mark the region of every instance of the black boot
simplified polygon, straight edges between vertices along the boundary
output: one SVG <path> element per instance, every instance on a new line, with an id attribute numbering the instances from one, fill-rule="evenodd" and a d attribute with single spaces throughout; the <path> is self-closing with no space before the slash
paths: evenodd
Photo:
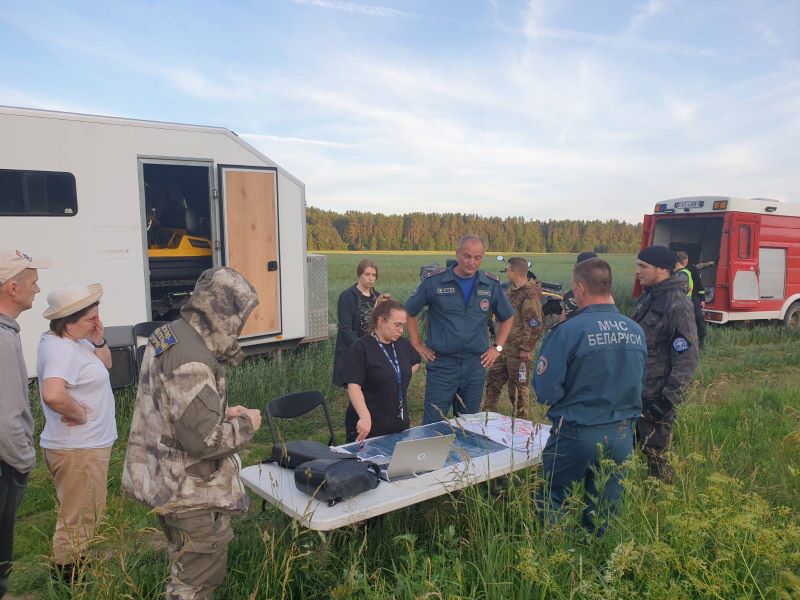
<path id="1" fill-rule="evenodd" d="M 75 563 L 67 563 L 65 564 L 53 564 L 51 568 L 51 575 L 54 580 L 70 587 L 75 584 L 79 574 Z"/>

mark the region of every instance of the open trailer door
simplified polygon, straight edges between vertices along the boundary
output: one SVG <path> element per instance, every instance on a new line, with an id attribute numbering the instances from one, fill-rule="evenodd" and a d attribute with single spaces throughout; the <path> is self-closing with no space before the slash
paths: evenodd
<path id="1" fill-rule="evenodd" d="M 242 337 L 252 337 L 281 334 L 281 320 L 279 253 L 277 169 L 266 167 L 246 167 L 219 165 L 219 176 L 221 195 L 221 210 L 223 222 L 223 234 L 224 262 L 244 275 L 256 288 L 260 302 L 249 318 L 242 332 Z"/>
<path id="2" fill-rule="evenodd" d="M 731 213 L 729 225 L 729 274 L 730 304 L 732 309 L 753 308 L 759 306 L 760 296 L 760 291 L 758 267 L 758 259 L 760 215 L 744 213 Z"/>

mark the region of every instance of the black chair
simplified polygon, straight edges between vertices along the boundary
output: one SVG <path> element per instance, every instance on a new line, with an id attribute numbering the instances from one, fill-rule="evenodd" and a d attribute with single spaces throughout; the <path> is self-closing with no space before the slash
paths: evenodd
<path id="1" fill-rule="evenodd" d="M 335 435 L 327 402 L 323 394 L 318 391 L 304 391 L 290 394 L 271 400 L 266 404 L 267 421 L 274 443 L 278 443 L 277 428 L 273 418 L 294 418 L 304 415 L 320 405 L 323 409 L 330 434 L 329 446 L 336 446 Z"/>
<path id="2" fill-rule="evenodd" d="M 150 321 L 139 323 L 133 326 L 134 339 L 138 341 L 138 337 L 149 337 L 155 329 L 169 322 L 167 321 Z M 146 348 L 146 344 L 137 346 L 136 351 L 136 366 L 137 376 L 141 367 L 143 355 Z"/>
<path id="3" fill-rule="evenodd" d="M 111 326 L 105 327 L 105 338 L 111 353 L 112 365 L 109 374 L 112 389 L 125 387 L 136 383 L 137 367 L 135 360 L 135 337 L 132 326 Z"/>

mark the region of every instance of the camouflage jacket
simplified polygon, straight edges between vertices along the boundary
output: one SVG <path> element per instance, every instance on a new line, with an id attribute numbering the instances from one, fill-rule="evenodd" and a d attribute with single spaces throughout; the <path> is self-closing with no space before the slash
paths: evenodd
<path id="1" fill-rule="evenodd" d="M 678 279 L 671 278 L 646 290 L 640 298 L 634 318 L 645 332 L 648 352 L 643 393 L 643 404 L 645 408 L 659 398 L 663 398 L 675 406 L 682 402 L 684 390 L 691 380 L 699 361 L 697 332 L 693 307 Z"/>
<path id="2" fill-rule="evenodd" d="M 543 319 L 541 293 L 541 285 L 535 281 L 528 281 L 525 285 L 515 288 L 510 288 L 507 292 L 510 301 L 514 309 L 514 318 L 513 325 L 505 344 L 503 352 L 514 357 L 519 356 L 520 352 L 525 351 L 532 352 L 542 332 L 542 323 Z"/>
<path id="3" fill-rule="evenodd" d="M 171 514 L 199 510 L 211 510 L 230 513 L 244 512 L 248 506 L 248 499 L 238 474 L 239 463 L 235 453 L 252 438 L 254 431 L 249 416 L 226 419 L 226 381 L 223 363 L 233 364 L 243 357 L 237 338 L 249 314 L 258 303 L 256 292 L 239 273 L 226 267 L 206 270 L 198 281 L 191 298 L 181 311 L 181 318 L 156 330 L 150 338 L 143 360 L 122 479 L 123 490 L 161 514 Z"/>

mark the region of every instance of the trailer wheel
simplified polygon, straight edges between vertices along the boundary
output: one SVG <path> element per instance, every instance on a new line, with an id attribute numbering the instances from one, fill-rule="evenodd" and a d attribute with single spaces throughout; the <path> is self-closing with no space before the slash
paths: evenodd
<path id="1" fill-rule="evenodd" d="M 790 329 L 796 329 L 800 328 L 800 302 L 796 302 L 790 306 L 785 315 L 784 320 L 784 326 Z"/>

